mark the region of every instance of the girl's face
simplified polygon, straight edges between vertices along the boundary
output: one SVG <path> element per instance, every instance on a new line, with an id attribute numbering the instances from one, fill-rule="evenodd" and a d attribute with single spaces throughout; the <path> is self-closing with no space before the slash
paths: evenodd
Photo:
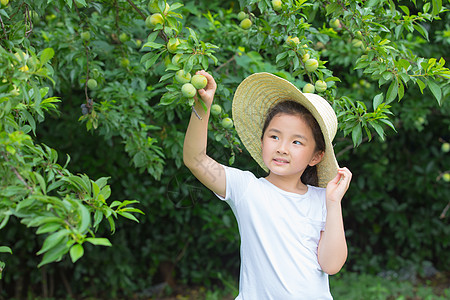
<path id="1" fill-rule="evenodd" d="M 316 145 L 311 128 L 308 125 L 299 115 L 293 115 L 281 113 L 273 117 L 266 129 L 263 136 L 261 145 L 263 161 L 270 171 L 269 176 L 285 176 L 294 178 L 298 180 L 308 165 L 313 166 L 320 162 L 323 156 L 323 152 L 316 152 Z"/>

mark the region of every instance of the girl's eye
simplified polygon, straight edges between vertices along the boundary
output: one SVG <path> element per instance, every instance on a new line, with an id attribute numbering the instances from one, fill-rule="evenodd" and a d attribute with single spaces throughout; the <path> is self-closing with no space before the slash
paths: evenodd
<path id="1" fill-rule="evenodd" d="M 276 140 L 280 139 L 277 137 L 279 136 L 273 135 L 269 137 Z"/>
<path id="2" fill-rule="evenodd" d="M 299 141 L 294 141 L 293 143 L 297 145 L 301 145 L 302 143 Z"/>

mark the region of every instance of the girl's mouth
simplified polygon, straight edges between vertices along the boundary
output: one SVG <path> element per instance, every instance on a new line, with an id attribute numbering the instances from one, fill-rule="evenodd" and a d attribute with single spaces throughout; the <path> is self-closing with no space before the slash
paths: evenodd
<path id="1" fill-rule="evenodd" d="M 288 160 L 283 158 L 274 158 L 273 161 L 277 164 L 287 164 L 288 162 Z"/>

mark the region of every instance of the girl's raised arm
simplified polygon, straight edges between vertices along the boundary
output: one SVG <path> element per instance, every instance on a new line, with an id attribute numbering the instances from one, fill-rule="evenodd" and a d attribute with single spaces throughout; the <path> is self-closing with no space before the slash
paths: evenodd
<path id="1" fill-rule="evenodd" d="M 206 154 L 207 142 L 207 134 L 210 111 L 217 85 L 213 77 L 205 71 L 198 71 L 196 74 L 204 75 L 207 79 L 208 83 L 206 87 L 197 92 L 208 108 L 206 113 L 197 98 L 194 107 L 186 133 L 184 142 L 183 153 L 183 159 L 184 163 L 190 170 L 196 178 L 212 191 L 221 196 L 225 197 L 226 186 L 225 171 L 222 165 L 217 162 Z"/>

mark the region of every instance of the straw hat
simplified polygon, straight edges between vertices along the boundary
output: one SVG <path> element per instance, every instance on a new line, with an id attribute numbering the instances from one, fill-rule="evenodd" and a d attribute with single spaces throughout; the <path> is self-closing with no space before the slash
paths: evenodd
<path id="1" fill-rule="evenodd" d="M 262 129 L 266 115 L 272 106 L 280 102 L 287 100 L 295 101 L 301 104 L 310 111 L 317 121 L 322 131 L 326 145 L 326 150 L 323 158 L 317 167 L 319 182 L 319 187 L 326 187 L 327 183 L 335 177 L 337 173 L 338 164 L 333 150 L 332 141 L 335 136 L 337 128 L 337 118 L 334 111 L 328 102 L 317 94 L 303 93 L 289 81 L 269 73 L 256 73 L 243 80 L 236 90 L 233 101 L 232 112 L 236 130 L 242 142 L 251 155 L 264 170 L 268 173 L 268 169 L 263 161 L 261 151 L 261 141 Z"/>

